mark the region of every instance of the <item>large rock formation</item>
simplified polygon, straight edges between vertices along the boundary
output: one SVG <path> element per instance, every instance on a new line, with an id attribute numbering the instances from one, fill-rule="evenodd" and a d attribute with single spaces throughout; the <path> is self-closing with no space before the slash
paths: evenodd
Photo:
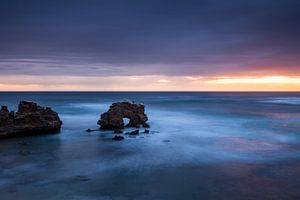
<path id="1" fill-rule="evenodd" d="M 129 122 L 126 126 L 126 127 L 140 127 L 141 125 L 144 127 L 149 127 L 149 126 L 146 122 L 148 119 L 146 114 L 145 113 L 145 106 L 142 104 L 138 104 L 127 100 L 115 103 L 111 105 L 108 111 L 102 114 L 100 119 L 98 122 L 102 129 L 124 129 L 125 125 L 123 119 L 124 118 L 128 118 Z"/>
<path id="2" fill-rule="evenodd" d="M 8 137 L 12 136 L 30 134 L 41 133 L 58 132 L 61 128 L 62 122 L 59 117 L 58 114 L 48 107 L 44 108 L 40 106 L 33 102 L 20 101 L 18 108 L 18 112 L 14 113 L 13 111 L 9 112 L 7 106 L 2 106 L 0 112 L 0 137 Z"/>

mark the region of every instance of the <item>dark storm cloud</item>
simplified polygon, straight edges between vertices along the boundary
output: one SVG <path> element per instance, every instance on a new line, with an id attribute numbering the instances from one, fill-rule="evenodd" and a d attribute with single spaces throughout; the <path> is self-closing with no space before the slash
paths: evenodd
<path id="1" fill-rule="evenodd" d="M 230 0 L 226 1 L 222 0 L 155 0 L 147 1 L 139 0 L 133 1 L 127 0 L 53 0 L 49 1 L 31 0 L 0 0 L 0 69 L 2 74 L 28 74 L 45 75 L 49 74 L 80 75 L 137 75 L 150 74 L 183 75 L 221 74 L 225 72 L 242 72 L 254 70 L 275 70 L 300 71 L 300 25 L 300 2 L 296 0 Z"/>

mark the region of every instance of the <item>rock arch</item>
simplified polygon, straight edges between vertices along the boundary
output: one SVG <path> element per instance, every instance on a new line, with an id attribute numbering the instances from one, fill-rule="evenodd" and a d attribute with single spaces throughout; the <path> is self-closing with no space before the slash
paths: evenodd
<path id="1" fill-rule="evenodd" d="M 138 104 L 128 100 L 125 100 L 120 102 L 114 103 L 111 105 L 108 111 L 102 114 L 100 119 L 98 122 L 102 129 L 123 129 L 125 126 L 124 121 L 123 118 L 128 118 L 129 122 L 126 126 L 127 127 L 139 127 L 141 126 L 146 127 L 150 126 L 145 122 L 149 119 L 145 113 L 145 106 L 142 104 Z"/>

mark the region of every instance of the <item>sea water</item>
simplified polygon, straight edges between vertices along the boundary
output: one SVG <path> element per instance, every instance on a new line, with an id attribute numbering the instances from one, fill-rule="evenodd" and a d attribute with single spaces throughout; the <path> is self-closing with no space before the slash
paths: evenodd
<path id="1" fill-rule="evenodd" d="M 0 140 L 0 199 L 121 199 L 153 200 L 200 199 L 300 199 L 300 93 L 196 93 L 180 92 L 101 92 L 97 93 L 63 92 L 40 92 L 38 93 L 0 93 L 0 105 L 8 105 L 11 110 L 16 110 L 19 100 L 34 101 L 43 106 L 48 106 L 59 113 L 63 125 L 60 133 Z M 150 133 L 136 136 L 126 136 L 124 141 L 113 141 L 114 131 L 99 131 L 97 123 L 101 113 L 106 112 L 111 103 L 124 99 L 128 99 L 145 104 L 150 126 Z M 89 133 L 84 130 L 89 129 L 98 130 Z"/>

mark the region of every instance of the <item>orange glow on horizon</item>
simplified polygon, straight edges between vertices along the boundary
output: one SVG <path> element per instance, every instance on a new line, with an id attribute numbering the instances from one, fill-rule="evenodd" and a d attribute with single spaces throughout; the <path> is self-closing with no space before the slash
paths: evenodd
<path id="1" fill-rule="evenodd" d="M 214 80 L 207 81 L 207 83 L 220 84 L 300 84 L 300 77 L 295 77 L 277 76 L 266 76 L 262 77 L 220 77 Z"/>
<path id="2" fill-rule="evenodd" d="M 134 76 L 87 77 L 81 76 L 62 76 L 58 77 L 54 76 L 0 76 L 0 91 L 291 91 L 300 92 L 300 76 L 229 76 L 216 77 L 194 76 L 168 76 L 156 75 Z"/>

